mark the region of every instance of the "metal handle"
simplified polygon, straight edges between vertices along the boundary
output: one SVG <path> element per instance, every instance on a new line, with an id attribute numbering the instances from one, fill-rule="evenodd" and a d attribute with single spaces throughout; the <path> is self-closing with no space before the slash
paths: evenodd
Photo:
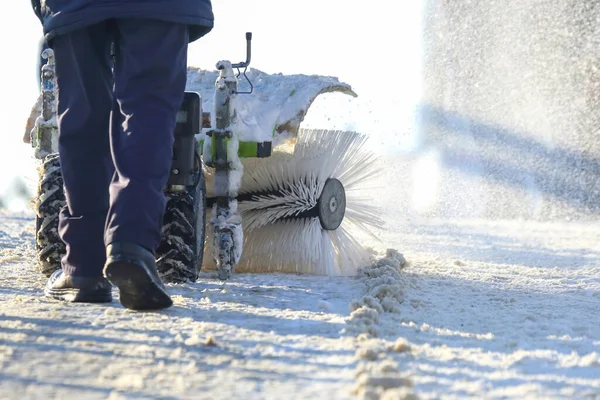
<path id="1" fill-rule="evenodd" d="M 246 72 L 251 60 L 251 48 L 252 32 L 246 32 L 247 49 L 246 54 L 247 52 L 246 61 L 235 64 L 232 64 L 232 68 L 236 68 L 238 70 L 237 77 L 242 74 L 248 83 L 250 87 L 250 91 L 238 91 L 237 94 L 251 94 L 253 91 L 253 85 L 252 83 L 246 74 Z M 244 68 L 244 72 L 240 72 L 240 68 Z"/>
<path id="2" fill-rule="evenodd" d="M 251 59 L 251 50 L 252 32 L 246 32 L 247 49 L 246 52 L 246 61 L 244 62 L 237 63 L 232 65 L 233 68 L 246 68 L 249 66 Z"/>

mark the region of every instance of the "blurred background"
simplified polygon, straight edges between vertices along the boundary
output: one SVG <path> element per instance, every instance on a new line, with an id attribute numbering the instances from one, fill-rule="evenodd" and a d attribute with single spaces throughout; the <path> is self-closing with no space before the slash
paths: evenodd
<path id="1" fill-rule="evenodd" d="M 310 127 L 356 130 L 370 135 L 369 147 L 381 155 L 386 169 L 379 184 L 387 190 L 378 203 L 399 212 L 405 218 L 464 218 L 568 220 L 598 218 L 600 211 L 600 144 L 598 140 L 600 70 L 597 60 L 600 54 L 599 7 L 594 1 L 540 0 L 510 0 L 499 2 L 428 0 L 397 3 L 377 0 L 368 3 L 331 0 L 286 2 L 266 0 L 233 0 L 213 3 L 216 18 L 214 31 L 189 47 L 189 65 L 212 70 L 218 59 L 242 60 L 245 56 L 244 32 L 254 32 L 252 67 L 269 73 L 333 75 L 352 85 L 359 96 L 356 100 L 337 94 L 321 96 L 312 107 L 303 126 Z M 0 113 L 5 132 L 0 151 L 0 206 L 15 211 L 31 209 L 27 199 L 35 193 L 37 164 L 28 145 L 21 143 L 25 122 L 37 95 L 36 76 L 37 44 L 42 30 L 27 3 L 16 3 L 11 11 L 0 16 L 3 90 Z"/>
<path id="2" fill-rule="evenodd" d="M 552 219 L 564 219 L 597 217 L 600 210 L 600 166 L 599 103 L 600 7 L 596 1 L 538 0 L 509 1 L 500 2 L 465 2 L 429 1 L 424 12 L 423 47 L 423 97 L 419 105 L 419 127 L 428 159 L 437 162 L 440 175 L 435 210 L 458 216 L 482 215 L 486 217 Z"/>

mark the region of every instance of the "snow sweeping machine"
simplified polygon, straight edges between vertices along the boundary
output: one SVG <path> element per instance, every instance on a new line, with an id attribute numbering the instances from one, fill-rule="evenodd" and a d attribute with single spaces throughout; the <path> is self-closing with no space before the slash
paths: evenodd
<path id="1" fill-rule="evenodd" d="M 377 210 L 369 199 L 370 184 L 379 171 L 376 156 L 365 148 L 367 137 L 361 133 L 319 129 L 303 129 L 300 125 L 315 98 L 323 93 L 338 92 L 357 97 L 351 87 L 335 78 L 322 76 L 268 74 L 248 67 L 251 59 L 251 33 L 246 33 L 246 61 L 238 63 L 219 61 L 214 72 L 188 67 L 186 93 L 177 117 L 171 174 L 164 192 L 167 200 L 160 244 L 156 253 L 159 272 L 165 282 L 176 283 L 196 280 L 201 269 L 216 270 L 219 279 L 227 280 L 233 272 L 278 272 L 326 275 L 352 275 L 369 260 L 370 252 L 361 245 L 360 235 L 370 234 L 370 228 L 381 225 Z M 46 61 L 41 68 L 41 93 L 27 123 L 24 141 L 31 143 L 36 158 L 40 160 L 38 191 L 35 200 L 38 269 L 47 276 L 59 268 L 65 247 L 58 234 L 58 215 L 65 202 L 57 145 L 56 88 L 52 50 L 46 48 L 41 55 Z"/>

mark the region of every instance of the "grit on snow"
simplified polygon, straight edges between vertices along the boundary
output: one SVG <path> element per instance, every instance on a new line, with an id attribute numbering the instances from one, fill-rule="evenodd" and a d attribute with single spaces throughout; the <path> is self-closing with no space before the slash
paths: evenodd
<path id="1" fill-rule="evenodd" d="M 197 283 L 170 287 L 176 306 L 163 312 L 140 313 L 124 310 L 116 300 L 110 305 L 66 304 L 42 297 L 43 279 L 34 272 L 34 235 L 31 215 L 6 214 L 1 215 L 0 252 L 0 397 L 9 399 L 72 398 L 90 399 L 155 398 L 258 398 L 388 399 L 407 398 L 600 398 L 600 250 L 600 228 L 591 223 L 413 219 L 408 221 L 398 216 L 372 245 L 378 252 L 377 262 L 363 269 L 360 276 L 333 278 L 270 274 L 240 274 L 224 285 L 207 273 Z"/>

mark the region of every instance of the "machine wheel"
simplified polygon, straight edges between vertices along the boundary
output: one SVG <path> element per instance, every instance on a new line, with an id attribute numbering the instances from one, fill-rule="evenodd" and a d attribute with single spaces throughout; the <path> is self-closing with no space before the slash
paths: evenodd
<path id="1" fill-rule="evenodd" d="M 184 192 L 166 193 L 167 205 L 163 222 L 161 242 L 157 251 L 157 265 L 159 273 L 165 282 L 176 283 L 196 280 L 203 260 L 206 212 L 205 207 L 205 180 L 200 166 L 195 185 Z M 35 203 L 36 219 L 36 245 L 38 264 L 35 268 L 47 277 L 61 267 L 61 260 L 67 251 L 58 234 L 58 217 L 61 210 L 66 204 L 58 154 L 51 154 L 45 158 L 40 169 L 37 198 Z"/>
<path id="2" fill-rule="evenodd" d="M 167 203 L 161 234 L 161 240 L 157 253 L 157 267 L 162 279 L 166 282 L 183 282 L 197 279 L 203 259 L 205 232 L 205 203 L 206 191 L 198 143 L 196 143 L 196 175 L 195 185 L 182 192 L 166 193 Z M 36 246 L 38 262 L 36 269 L 48 276 L 61 267 L 61 260 L 67 249 L 58 234 L 58 216 L 66 203 L 58 153 L 46 156 L 40 169 L 37 198 L 35 203 L 36 219 Z M 43 39 L 39 42 L 38 86 L 40 86 L 41 68 L 47 62 L 40 56 L 47 45 Z"/>
<path id="3" fill-rule="evenodd" d="M 167 193 L 167 205 L 161 235 L 161 242 L 157 250 L 157 265 L 160 276 L 166 283 L 178 283 L 197 280 L 202 265 L 205 239 L 206 203 L 206 193 L 205 180 L 198 154 L 197 159 L 197 171 L 196 184 L 187 191 Z"/>
<path id="4" fill-rule="evenodd" d="M 66 252 L 65 246 L 58 234 L 58 217 L 61 209 L 65 206 L 66 202 L 63 190 L 63 180 L 61 175 L 59 158 L 58 154 L 52 154 L 45 157 L 39 172 L 38 192 L 35 204 L 36 220 L 36 250 L 38 263 L 36 268 L 45 275 L 49 276 L 55 271 L 61 267 L 61 260 Z"/>

